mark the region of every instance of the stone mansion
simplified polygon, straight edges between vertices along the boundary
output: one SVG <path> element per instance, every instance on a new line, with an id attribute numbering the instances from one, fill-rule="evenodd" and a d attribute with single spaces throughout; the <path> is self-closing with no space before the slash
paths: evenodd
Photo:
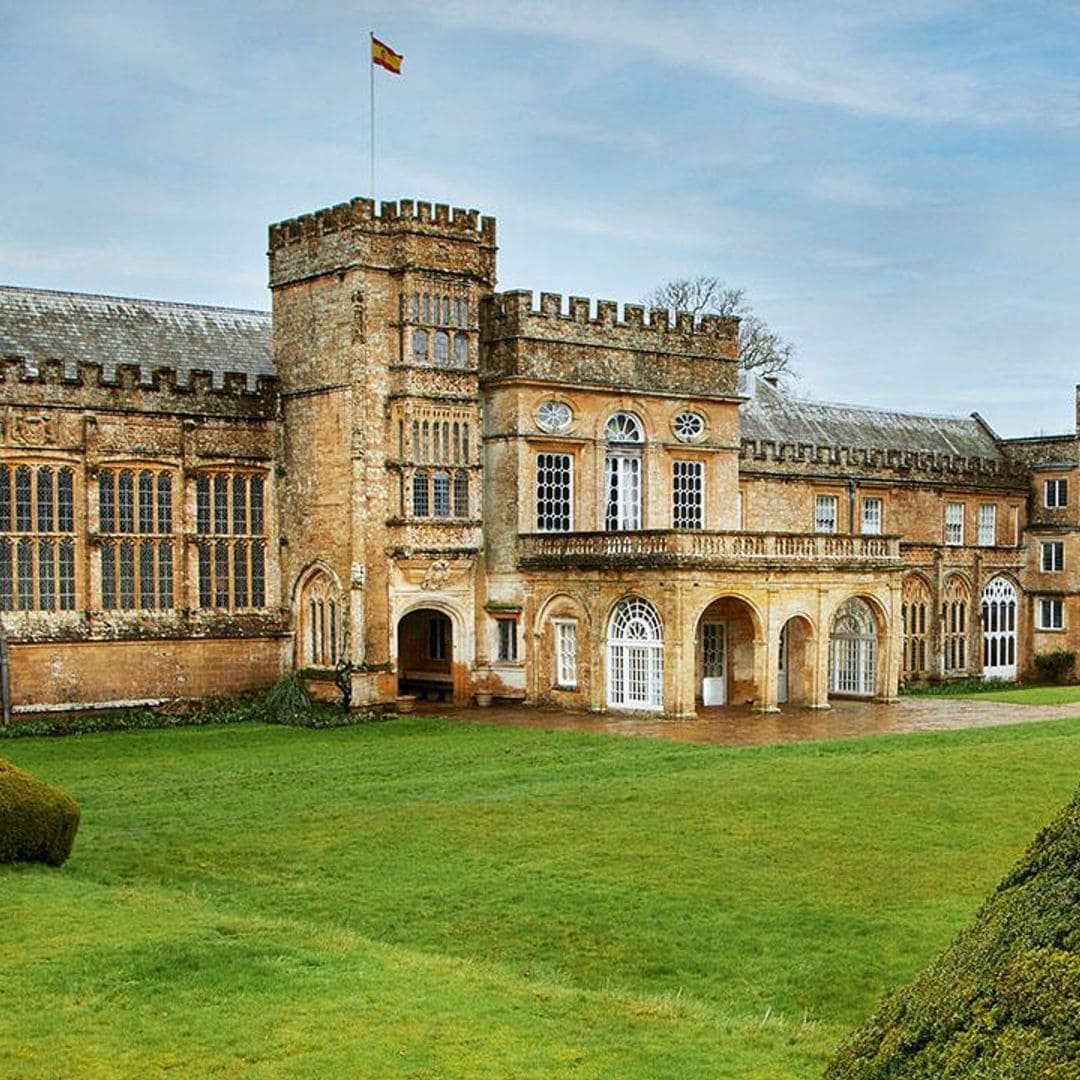
<path id="1" fill-rule="evenodd" d="M 967 677 L 1018 678 L 1041 652 L 1077 648 L 1080 631 L 1080 451 L 1076 434 L 1003 440 L 979 417 L 944 417 L 802 401 L 764 380 L 738 378 L 737 322 L 543 293 L 497 292 L 495 220 L 439 204 L 357 200 L 270 226 L 271 313 L 8 287 L 0 290 L 0 620 L 10 643 L 12 700 L 22 710 L 260 690 L 295 667 L 316 677 L 346 663 L 356 705 L 392 704 L 403 693 L 467 703 L 478 693 L 580 709 L 649 710 L 685 717 L 703 706 L 826 707 L 835 696 L 892 699 L 902 682 Z"/>

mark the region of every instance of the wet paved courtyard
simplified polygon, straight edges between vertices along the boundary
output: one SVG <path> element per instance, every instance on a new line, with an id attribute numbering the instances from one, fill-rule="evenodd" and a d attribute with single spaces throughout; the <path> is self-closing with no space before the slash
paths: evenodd
<path id="1" fill-rule="evenodd" d="M 694 720 L 666 720 L 623 713 L 571 713 L 551 708 L 498 705 L 487 708 L 463 708 L 417 702 L 417 712 L 466 722 L 634 736 L 733 746 L 752 746 L 886 734 L 954 730 L 1032 722 L 1080 716 L 1080 703 L 1049 706 L 1032 706 L 953 698 L 909 697 L 889 705 L 857 701 L 835 701 L 829 710 L 812 710 L 795 706 L 776 714 L 763 715 L 742 707 L 700 709 Z"/>

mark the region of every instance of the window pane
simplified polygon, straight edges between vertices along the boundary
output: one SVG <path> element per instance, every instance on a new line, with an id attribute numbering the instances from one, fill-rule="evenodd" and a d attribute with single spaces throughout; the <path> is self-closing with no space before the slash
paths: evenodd
<path id="1" fill-rule="evenodd" d="M 159 533 L 171 533 L 173 514 L 172 487 L 171 475 L 167 473 L 160 473 L 157 480 L 157 527 Z"/>
<path id="2" fill-rule="evenodd" d="M 229 608 L 229 545 L 227 541 L 221 540 L 215 544 L 214 583 L 214 603 L 217 608 Z"/>
<path id="3" fill-rule="evenodd" d="M 426 330 L 418 329 L 413 331 L 411 341 L 411 349 L 412 361 L 414 364 L 423 365 L 427 363 L 428 343 L 427 334 Z"/>
<path id="4" fill-rule="evenodd" d="M 101 545 L 101 563 L 102 605 L 103 609 L 110 610 L 116 608 L 116 548 L 114 543 L 110 541 L 103 541 Z"/>
<path id="5" fill-rule="evenodd" d="M 673 466 L 673 527 L 677 529 L 701 529 L 703 525 L 703 463 L 696 461 L 674 461 Z"/>
<path id="6" fill-rule="evenodd" d="M 434 365 L 441 367 L 446 367 L 449 363 L 449 335 L 444 331 L 441 330 L 434 333 L 433 340 Z"/>
<path id="7" fill-rule="evenodd" d="M 265 589 L 265 545 L 262 541 L 252 544 L 251 573 L 251 603 L 253 607 L 260 608 L 265 607 L 266 602 Z"/>
<path id="8" fill-rule="evenodd" d="M 18 606 L 20 610 L 31 610 L 34 604 L 33 591 L 33 545 L 31 540 L 23 539 L 18 542 L 17 553 L 17 570 Z"/>
<path id="9" fill-rule="evenodd" d="M 146 535 L 154 532 L 154 485 L 152 472 L 144 470 L 139 473 L 138 484 L 138 505 L 139 533 Z"/>
<path id="10" fill-rule="evenodd" d="M 467 518 L 469 514 L 469 500 L 468 496 L 469 480 L 468 473 L 459 470 L 455 475 L 454 482 L 454 516 L 460 518 Z"/>
<path id="11" fill-rule="evenodd" d="M 0 531 L 9 532 L 11 528 L 11 476 L 9 468 L 5 466 L 0 466 Z"/>
<path id="12" fill-rule="evenodd" d="M 37 470 L 37 532 L 53 532 L 53 472 L 51 468 L 43 467 Z"/>
<path id="13" fill-rule="evenodd" d="M 218 535 L 225 535 L 229 533 L 228 506 L 228 482 L 229 478 L 227 474 L 218 473 L 213 476 L 214 496 L 214 532 Z"/>
<path id="14" fill-rule="evenodd" d="M 233 534 L 244 535 L 248 533 L 247 508 L 247 502 L 248 482 L 247 477 L 240 475 L 233 477 Z"/>
<path id="15" fill-rule="evenodd" d="M 30 532 L 32 527 L 31 498 L 31 470 L 25 466 L 21 466 L 16 469 L 15 482 L 15 529 L 19 532 Z"/>
<path id="16" fill-rule="evenodd" d="M 264 479 L 260 476 L 251 476 L 250 481 L 250 534 L 257 536 L 265 535 L 264 513 Z"/>
<path id="17" fill-rule="evenodd" d="M 454 358 L 455 366 L 462 368 L 468 367 L 469 361 L 468 338 L 463 334 L 456 334 L 454 340 Z"/>
<path id="18" fill-rule="evenodd" d="M 39 607 L 43 610 L 55 610 L 55 576 L 54 545 L 52 540 L 45 539 L 39 542 L 38 560 L 39 590 Z"/>
<path id="19" fill-rule="evenodd" d="M 426 472 L 420 470 L 413 475 L 413 517 L 425 517 L 429 514 L 428 491 L 428 477 Z"/>
<path id="20" fill-rule="evenodd" d="M 101 470 L 98 477 L 99 497 L 99 523 L 100 531 L 104 533 L 111 533 L 116 531 L 115 507 L 114 474 L 108 470 Z"/>
<path id="21" fill-rule="evenodd" d="M 237 607 L 248 607 L 247 543 L 241 541 L 235 543 L 233 560 L 234 568 L 234 602 Z"/>
<path id="22" fill-rule="evenodd" d="M 173 546 L 171 541 L 162 541 L 159 547 L 158 558 L 158 585 L 159 605 L 160 609 L 172 609 L 174 605 L 173 586 Z"/>
<path id="23" fill-rule="evenodd" d="M 118 475 L 118 505 L 119 533 L 132 533 L 134 529 L 134 475 L 131 471 L 125 470 Z"/>
<path id="24" fill-rule="evenodd" d="M 436 472 L 433 477 L 433 511 L 435 517 L 450 517 L 450 481 L 449 474 L 444 472 Z"/>
<path id="25" fill-rule="evenodd" d="M 59 549 L 59 593 L 60 609 L 65 610 L 75 610 L 75 546 L 72 540 L 62 540 Z"/>
<path id="26" fill-rule="evenodd" d="M 146 609 L 152 609 L 156 607 L 155 598 L 155 578 L 154 555 L 155 542 L 151 540 L 144 540 L 139 545 L 139 607 Z"/>
<path id="27" fill-rule="evenodd" d="M 201 475 L 196 479 L 196 522 L 197 532 L 204 535 L 210 533 L 211 514 L 210 509 L 210 496 L 211 484 L 209 476 Z"/>
<path id="28" fill-rule="evenodd" d="M 200 607 L 206 609 L 212 607 L 212 588 L 210 554 L 210 545 L 205 542 L 198 544 L 199 603 Z"/>
<path id="29" fill-rule="evenodd" d="M 13 587 L 14 583 L 13 574 L 12 549 L 11 541 L 3 538 L 0 542 L 0 611 L 10 611 L 13 607 Z"/>
<path id="30" fill-rule="evenodd" d="M 62 532 L 74 532 L 74 503 L 73 486 L 74 475 L 72 469 L 64 468 L 58 473 L 58 529 Z"/>
<path id="31" fill-rule="evenodd" d="M 122 541 L 119 547 L 119 587 L 120 609 L 125 610 L 132 610 L 135 606 L 135 553 L 133 541 Z"/>

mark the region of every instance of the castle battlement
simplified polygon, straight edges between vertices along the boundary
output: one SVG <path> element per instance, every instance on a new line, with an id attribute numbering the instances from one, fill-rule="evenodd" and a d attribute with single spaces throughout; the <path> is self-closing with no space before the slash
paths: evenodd
<path id="1" fill-rule="evenodd" d="M 493 337 L 547 336 L 560 327 L 572 333 L 580 333 L 580 327 L 606 331 L 608 335 L 626 334 L 628 345 L 648 348 L 650 335 L 656 344 L 673 335 L 681 338 L 733 342 L 737 340 L 739 318 L 706 315 L 696 319 L 690 312 L 677 312 L 673 322 L 666 308 L 645 309 L 642 305 L 623 304 L 620 319 L 618 302 L 570 296 L 565 310 L 561 293 L 540 292 L 539 307 L 534 307 L 532 290 L 511 290 L 483 299 L 481 311 L 485 331 Z"/>
<path id="2" fill-rule="evenodd" d="M 269 245 L 272 252 L 284 246 L 314 237 L 324 236 L 354 229 L 371 232 L 394 233 L 409 232 L 448 236 L 494 245 L 496 224 L 493 217 L 480 215 L 476 209 L 451 208 L 448 204 L 406 199 L 380 202 L 377 210 L 373 199 L 357 197 L 347 202 L 272 224 L 269 228 Z"/>

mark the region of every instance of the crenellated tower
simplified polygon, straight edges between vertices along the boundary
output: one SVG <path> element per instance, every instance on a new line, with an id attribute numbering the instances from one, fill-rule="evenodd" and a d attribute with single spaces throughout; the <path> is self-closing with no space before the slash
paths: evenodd
<path id="1" fill-rule="evenodd" d="M 473 633 L 474 571 L 481 544 L 478 385 L 480 299 L 495 287 L 495 219 L 442 204 L 356 200 L 274 225 L 269 230 L 275 368 L 280 380 L 283 548 L 282 581 L 297 629 L 297 667 L 346 657 L 354 666 L 354 701 L 386 701 L 395 695 L 399 623 L 422 599 L 436 613 L 454 608 L 458 658 Z M 468 668 L 447 661 L 449 685 L 456 696 L 467 694 Z"/>

